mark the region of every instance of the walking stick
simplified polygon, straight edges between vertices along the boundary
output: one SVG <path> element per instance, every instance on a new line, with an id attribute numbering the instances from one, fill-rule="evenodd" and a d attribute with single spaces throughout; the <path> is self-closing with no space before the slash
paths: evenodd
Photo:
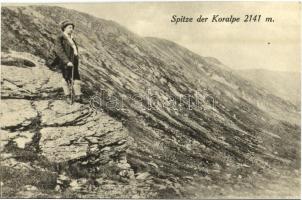
<path id="1" fill-rule="evenodd" d="M 74 78 L 74 66 L 72 66 L 72 76 L 70 88 L 71 102 L 72 105 L 73 103 L 73 96 L 74 88 L 73 90 Z"/>

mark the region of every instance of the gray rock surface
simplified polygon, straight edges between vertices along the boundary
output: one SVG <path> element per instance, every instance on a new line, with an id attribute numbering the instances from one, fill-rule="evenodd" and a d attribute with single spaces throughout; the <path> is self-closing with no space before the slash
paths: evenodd
<path id="1" fill-rule="evenodd" d="M 4 70 L 2 70 L 3 90 L 1 91 L 4 98 L 1 101 L 1 117 L 0 115 L 1 131 L 0 139 L 1 145 L 1 167 L 5 167 L 30 173 L 48 170 L 45 166 L 34 165 L 31 161 L 24 162 L 23 160 L 30 160 L 40 157 L 53 165 L 58 164 L 63 166 L 72 161 L 73 167 L 81 165 L 86 169 L 91 165 L 96 166 L 101 165 L 105 167 L 107 163 L 125 154 L 128 147 L 128 131 L 122 125 L 122 123 L 116 120 L 105 113 L 93 110 L 87 105 L 75 103 L 72 106 L 60 98 L 62 91 L 60 88 L 61 75 L 51 71 L 42 63 L 37 62 L 38 58 L 25 53 L 20 53 L 12 52 L 10 53 L 2 53 L 4 58 L 10 58 L 6 62 L 10 66 L 3 66 Z M 37 191 L 36 186 L 26 185 L 16 195 L 23 198 L 43 196 L 43 192 Z M 34 65 L 30 67 L 24 66 L 24 62 L 20 58 L 32 61 Z M 130 166 L 127 161 L 125 156 L 124 164 Z M 29 150 L 31 154 L 26 154 Z M 8 83 L 14 83 L 14 86 Z M 73 190 L 76 187 L 72 185 Z"/>

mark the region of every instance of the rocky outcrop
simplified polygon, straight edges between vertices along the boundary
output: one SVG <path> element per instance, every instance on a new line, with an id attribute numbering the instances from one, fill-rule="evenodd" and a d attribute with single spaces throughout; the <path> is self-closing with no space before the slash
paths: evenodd
<path id="1" fill-rule="evenodd" d="M 77 104 L 71 106 L 62 101 L 59 101 L 49 104 L 50 109 L 46 109 L 40 112 L 42 129 L 40 131 L 40 148 L 43 154 L 50 160 L 54 162 L 64 162 L 76 159 L 82 159 L 91 156 L 96 156 L 96 160 L 90 161 L 95 163 L 104 164 L 108 163 L 110 160 L 110 156 L 114 155 L 117 152 L 123 152 L 126 148 L 127 137 L 128 135 L 126 130 L 122 127 L 121 123 L 117 122 L 106 114 L 102 113 L 91 113 L 88 108 L 83 108 L 83 105 Z M 44 102 L 38 102 L 43 104 Z"/>
<path id="2" fill-rule="evenodd" d="M 1 127 L 1 155 L 3 155 L 1 162 L 1 167 L 12 167 L 16 170 L 22 170 L 28 172 L 36 172 L 49 171 L 55 178 L 62 173 L 67 173 L 73 177 L 89 177 L 88 172 L 80 173 L 80 170 L 92 170 L 97 173 L 110 165 L 112 168 L 117 167 L 115 176 L 125 177 L 128 172 L 131 168 L 127 161 L 125 154 L 129 144 L 129 135 L 126 129 L 122 125 L 122 123 L 117 121 L 106 113 L 93 110 L 87 105 L 76 103 L 71 105 L 60 99 L 62 91 L 59 84 L 61 80 L 60 74 L 50 71 L 38 58 L 25 53 L 17 52 L 2 53 L 3 60 L 2 67 L 2 87 L 1 94 L 3 98 L 1 101 L 1 115 L 0 119 Z M 31 150 L 31 156 L 35 157 L 40 156 L 53 166 L 58 166 L 64 170 L 48 170 L 41 166 L 22 162 L 19 160 L 31 158 L 20 157 L 20 152 L 25 152 Z M 29 60 L 34 65 L 29 67 L 25 64 L 24 60 Z M 31 187 L 40 187 L 37 185 Z"/>

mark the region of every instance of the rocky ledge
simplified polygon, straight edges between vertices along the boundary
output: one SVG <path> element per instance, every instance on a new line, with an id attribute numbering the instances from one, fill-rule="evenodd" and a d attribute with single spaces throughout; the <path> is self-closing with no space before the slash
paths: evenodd
<path id="1" fill-rule="evenodd" d="M 60 87 L 61 75 L 48 69 L 40 58 L 25 53 L 11 52 L 2 54 L 2 88 L 1 113 L 0 122 L 2 127 L 1 134 L 1 168 L 15 174 L 19 172 L 29 179 L 20 181 L 27 182 L 24 187 L 24 191 L 19 192 L 19 197 L 26 197 L 26 191 L 30 191 L 30 197 L 44 195 L 36 188 L 63 190 L 67 188 L 82 188 L 83 184 L 93 185 L 97 183 L 88 184 L 90 179 L 104 183 L 109 180 L 124 181 L 135 180 L 134 173 L 127 161 L 126 152 L 131 140 L 126 129 L 116 120 L 103 112 L 93 110 L 87 105 L 76 103 L 69 105 L 62 97 L 62 91 Z M 2 183 L 4 188 L 9 192 L 13 182 L 4 178 Z M 45 180 L 36 178 L 32 179 L 29 175 L 38 176 L 45 176 Z"/>

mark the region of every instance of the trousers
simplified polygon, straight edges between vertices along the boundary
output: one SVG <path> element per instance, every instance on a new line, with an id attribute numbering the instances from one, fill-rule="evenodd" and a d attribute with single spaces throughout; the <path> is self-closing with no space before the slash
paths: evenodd
<path id="1" fill-rule="evenodd" d="M 74 80 L 73 88 L 74 90 L 74 94 L 77 95 L 82 95 L 81 88 L 81 81 L 79 80 Z M 64 78 L 62 81 L 62 86 L 64 93 L 64 95 L 69 95 L 71 94 L 71 90 L 69 85 L 67 81 Z"/>

